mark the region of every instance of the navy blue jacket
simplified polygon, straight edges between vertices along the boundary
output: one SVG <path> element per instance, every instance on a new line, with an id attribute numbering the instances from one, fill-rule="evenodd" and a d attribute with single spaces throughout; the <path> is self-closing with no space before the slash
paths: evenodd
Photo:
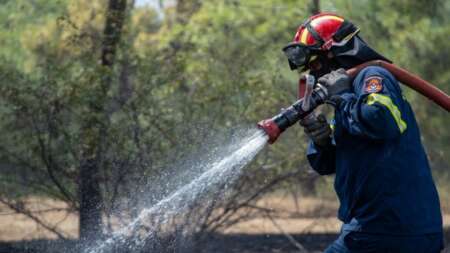
<path id="1" fill-rule="evenodd" d="M 373 233 L 404 235 L 412 235 L 442 232 L 442 219 L 437 191 L 434 184 L 425 152 L 420 139 L 420 133 L 412 109 L 403 96 L 398 83 L 391 73 L 380 67 L 367 67 L 358 74 L 353 83 L 353 90 L 341 94 L 343 99 L 335 111 L 333 143 L 326 147 L 320 148 L 311 143 L 307 152 L 308 159 L 314 170 L 323 175 L 335 173 L 335 187 L 340 203 L 338 218 L 344 222 L 343 229 Z"/>

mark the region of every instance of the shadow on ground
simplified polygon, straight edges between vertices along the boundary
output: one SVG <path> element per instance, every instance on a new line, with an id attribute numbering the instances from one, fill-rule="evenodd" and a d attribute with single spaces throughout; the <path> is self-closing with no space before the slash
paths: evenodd
<path id="1" fill-rule="evenodd" d="M 195 252 L 210 253 L 275 253 L 289 253 L 298 252 L 298 250 L 284 235 L 261 235 L 239 234 L 214 234 L 209 237 L 203 245 L 199 245 Z M 32 240 L 34 241 L 4 242 L 0 242 L 0 253 L 50 253 L 73 252 L 81 252 L 76 241 L 46 240 Z M 337 234 L 298 234 L 292 236 L 310 252 L 322 252 L 337 236 Z M 444 253 L 450 253 L 450 228 L 446 228 L 445 234 L 447 245 L 447 251 Z M 189 253 L 184 250 L 173 252 L 176 253 Z"/>

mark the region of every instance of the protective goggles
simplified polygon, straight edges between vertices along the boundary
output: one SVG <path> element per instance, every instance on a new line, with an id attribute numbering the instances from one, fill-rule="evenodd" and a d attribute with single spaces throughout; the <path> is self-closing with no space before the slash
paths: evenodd
<path id="1" fill-rule="evenodd" d="M 359 32 L 359 29 L 350 22 L 345 20 L 343 22 L 336 33 L 332 37 L 329 41 L 324 41 L 315 29 L 310 24 L 311 20 L 309 20 L 303 25 L 313 37 L 317 43 L 314 45 L 306 45 L 301 43 L 295 42 L 289 44 L 282 49 L 288 59 L 291 70 L 294 70 L 298 68 L 305 67 L 311 60 L 313 55 L 317 55 L 321 51 L 325 51 L 330 50 L 333 45 L 340 46 L 344 45 L 355 35 Z"/>
<path id="2" fill-rule="evenodd" d="M 282 49 L 287 58 L 288 59 L 291 70 L 298 69 L 296 68 L 304 67 L 310 61 L 311 57 L 313 54 L 313 52 L 318 50 L 318 48 L 316 48 L 299 43 L 290 43 Z"/>

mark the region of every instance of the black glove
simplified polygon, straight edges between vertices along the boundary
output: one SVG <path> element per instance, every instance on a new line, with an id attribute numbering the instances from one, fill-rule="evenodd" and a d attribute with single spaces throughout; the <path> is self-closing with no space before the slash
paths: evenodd
<path id="1" fill-rule="evenodd" d="M 327 121 L 325 115 L 321 114 L 316 117 L 315 115 L 311 115 L 299 121 L 300 125 L 304 127 L 305 134 L 310 138 L 311 138 L 314 143 L 320 147 L 328 146 L 327 145 L 332 142 L 330 136 L 332 132 L 331 128 Z"/>
<path id="2" fill-rule="evenodd" d="M 331 72 L 323 76 L 318 79 L 318 83 L 322 84 L 326 89 L 327 87 L 328 97 L 331 98 L 346 90 L 350 89 L 352 84 L 351 83 L 351 79 L 350 77 L 343 68 Z"/>

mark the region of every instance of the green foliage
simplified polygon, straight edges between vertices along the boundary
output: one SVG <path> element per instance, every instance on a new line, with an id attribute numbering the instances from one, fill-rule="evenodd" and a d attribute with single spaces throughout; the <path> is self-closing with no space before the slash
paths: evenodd
<path id="1" fill-rule="evenodd" d="M 27 30 L 31 29 L 29 25 L 41 25 L 45 23 L 49 20 L 53 20 L 57 18 L 58 14 L 63 12 L 67 0 L 51 0 L 53 1 L 39 0 L 30 1 L 26 0 L 5 0 L 0 2 L 0 46 L 0 56 L 9 61 L 19 64 L 23 63 L 27 56 L 23 49 L 21 41 L 22 34 Z"/>

